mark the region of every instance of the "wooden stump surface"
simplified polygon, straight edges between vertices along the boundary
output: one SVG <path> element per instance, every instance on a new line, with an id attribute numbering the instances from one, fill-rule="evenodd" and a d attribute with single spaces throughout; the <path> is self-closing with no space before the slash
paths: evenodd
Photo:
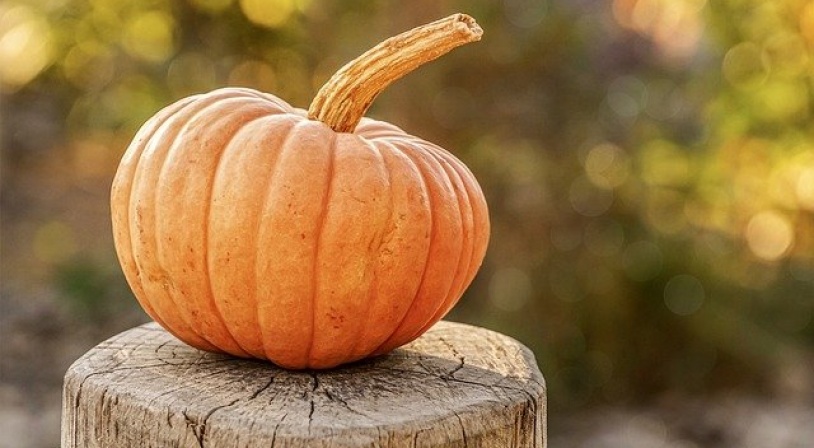
<path id="1" fill-rule="evenodd" d="M 196 350 L 179 341 L 155 324 L 147 324 L 119 334 L 92 349 L 70 367 L 65 378 L 62 423 L 62 448 L 171 447 L 223 448 L 258 447 L 544 447 L 546 443 L 545 383 L 531 352 L 517 341 L 489 330 L 456 323 L 440 322 L 418 340 L 385 356 L 326 371 L 287 371 L 265 362 L 239 359 Z"/>

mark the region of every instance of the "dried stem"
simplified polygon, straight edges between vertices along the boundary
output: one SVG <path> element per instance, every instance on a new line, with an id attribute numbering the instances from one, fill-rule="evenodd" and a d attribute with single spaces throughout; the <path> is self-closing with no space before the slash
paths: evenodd
<path id="1" fill-rule="evenodd" d="M 422 65 L 439 57 L 464 44 L 480 40 L 483 31 L 471 16 L 463 14 L 455 14 L 448 17 L 416 28 L 385 40 L 344 66 L 330 78 L 317 94 L 310 106 L 308 113 L 309 119 L 322 121 L 338 132 L 352 132 L 356 127 L 377 95 L 393 82 Z"/>

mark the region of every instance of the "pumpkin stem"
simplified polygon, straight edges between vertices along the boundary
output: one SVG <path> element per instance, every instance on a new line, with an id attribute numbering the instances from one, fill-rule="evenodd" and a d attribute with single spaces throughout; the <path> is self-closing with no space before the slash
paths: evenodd
<path id="1" fill-rule="evenodd" d="M 322 121 L 338 132 L 352 132 L 356 127 L 377 95 L 393 82 L 424 64 L 435 59 L 464 44 L 480 40 L 483 31 L 471 16 L 463 14 L 454 15 L 426 24 L 385 40 L 344 66 L 331 77 L 319 91 L 310 106 L 308 113 L 309 119 Z"/>

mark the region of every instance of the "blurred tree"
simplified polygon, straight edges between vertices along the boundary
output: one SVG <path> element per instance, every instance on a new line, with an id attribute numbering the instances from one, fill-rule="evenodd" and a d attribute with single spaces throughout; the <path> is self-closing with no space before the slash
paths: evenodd
<path id="1" fill-rule="evenodd" d="M 800 383 L 783 380 L 811 354 L 814 337 L 814 135 L 811 117 L 814 40 L 814 5 L 805 1 L 616 0 L 609 2 L 546 0 L 376 2 L 303 0 L 32 0 L 6 0 L 0 7 L 0 84 L 2 91 L 4 182 L 4 232 L 13 237 L 19 279 L 38 279 L 33 271 L 52 275 L 63 296 L 86 300 L 111 290 L 104 282 L 123 282 L 104 273 L 115 263 L 107 230 L 106 188 L 128 140 L 147 117 L 179 97 L 225 85 L 246 86 L 272 92 L 302 108 L 332 71 L 380 39 L 419 23 L 460 10 L 473 14 L 486 31 L 482 43 L 456 52 L 393 86 L 376 101 L 371 113 L 451 149 L 474 170 L 490 202 L 494 232 L 486 264 L 454 316 L 513 334 L 533 346 L 551 386 L 554 407 L 577 407 L 606 400 L 618 404 L 670 391 L 697 392 L 754 384 L 771 391 L 800 390 Z M 97 263 L 64 268 L 76 251 Z"/>

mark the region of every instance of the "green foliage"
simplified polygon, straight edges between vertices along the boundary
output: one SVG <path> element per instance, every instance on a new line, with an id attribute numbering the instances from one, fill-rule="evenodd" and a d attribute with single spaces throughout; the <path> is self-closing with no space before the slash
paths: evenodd
<path id="1" fill-rule="evenodd" d="M 126 286 L 122 275 L 113 270 L 115 266 L 98 262 L 84 257 L 79 257 L 59 264 L 54 269 L 54 275 L 53 282 L 56 290 L 77 315 L 93 322 L 100 322 L 133 308 L 135 304 L 127 293 Z"/>

